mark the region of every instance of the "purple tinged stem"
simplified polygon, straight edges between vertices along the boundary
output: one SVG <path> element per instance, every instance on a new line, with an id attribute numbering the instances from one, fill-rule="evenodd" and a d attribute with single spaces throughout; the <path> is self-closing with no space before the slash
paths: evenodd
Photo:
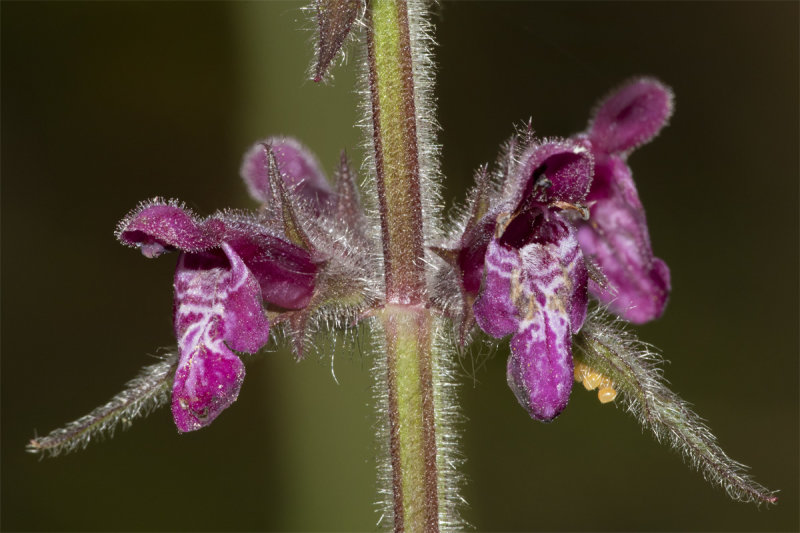
<path id="1" fill-rule="evenodd" d="M 421 304 L 424 300 L 425 287 L 423 229 L 415 100 L 407 6 L 405 1 L 381 0 L 369 3 L 366 14 L 368 30 L 367 37 L 374 151 L 381 221 L 387 302 L 396 303 Z M 392 7 L 382 8 L 382 13 L 394 8 L 399 31 L 398 43 L 394 43 L 388 38 L 376 39 L 374 24 L 375 4 L 391 2 Z"/>
<path id="2" fill-rule="evenodd" d="M 432 362 L 431 318 L 424 306 L 427 299 L 419 153 L 412 50 L 407 3 L 403 0 L 373 0 L 368 3 L 366 13 L 368 73 L 372 118 L 373 148 L 383 246 L 386 305 L 382 313 L 387 363 L 385 383 L 388 389 L 389 407 L 388 417 L 392 474 L 394 531 L 439 531 L 439 489 Z"/>

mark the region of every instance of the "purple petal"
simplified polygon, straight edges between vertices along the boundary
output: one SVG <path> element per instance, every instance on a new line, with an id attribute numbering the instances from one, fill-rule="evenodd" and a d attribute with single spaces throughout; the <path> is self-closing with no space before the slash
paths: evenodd
<path id="1" fill-rule="evenodd" d="M 116 235 L 123 244 L 134 247 L 139 247 L 144 255 L 150 258 L 157 257 L 169 249 L 177 249 L 188 252 L 199 252 L 218 246 L 220 242 L 223 224 L 217 220 L 200 221 L 189 211 L 174 201 L 166 202 L 157 198 L 142 204 L 118 224 Z"/>
<path id="2" fill-rule="evenodd" d="M 626 152 L 651 140 L 667 122 L 673 111 L 673 96 L 670 89 L 655 79 L 649 78 L 639 78 L 630 81 L 611 93 L 598 104 L 589 128 L 589 137 L 598 150 L 607 154 Z"/>
<path id="3" fill-rule="evenodd" d="M 522 206 L 524 202 L 534 201 L 541 203 L 556 201 L 578 204 L 584 201 L 592 180 L 593 166 L 592 156 L 585 143 L 569 141 L 552 141 L 530 147 L 521 158 L 522 163 L 517 169 L 517 195 L 512 201 Z M 550 181 L 547 185 L 542 185 L 545 179 Z"/>
<path id="4" fill-rule="evenodd" d="M 580 329 L 586 316 L 588 276 L 574 228 L 568 226 L 569 230 L 565 237 L 554 244 L 529 244 L 520 251 L 524 274 L 519 286 L 520 300 L 527 303 L 518 331 L 511 341 L 511 354 L 508 364 L 508 383 L 520 403 L 534 419 L 544 421 L 552 420 L 567 405 L 572 383 L 571 336 Z"/>
<path id="5" fill-rule="evenodd" d="M 661 316 L 666 305 L 670 289 L 670 279 L 669 270 L 665 263 L 653 255 L 645 215 L 627 165 L 618 157 L 611 157 L 596 166 L 596 178 L 590 198 L 594 203 L 591 208 L 590 221 L 581 223 L 578 238 L 585 254 L 594 260 L 608 280 L 608 289 L 604 289 L 595 283 L 590 283 L 590 290 L 601 302 L 608 305 L 611 311 L 634 323 L 643 323 Z"/>
<path id="6" fill-rule="evenodd" d="M 537 305 L 552 310 L 556 309 L 567 318 L 570 329 L 573 334 L 578 332 L 582 326 L 586 316 L 588 301 L 587 291 L 588 281 L 588 273 L 577 237 L 577 230 L 553 212 L 551 224 L 561 224 L 564 229 L 563 235 L 557 242 L 544 244 L 536 243 L 526 245 L 519 252 L 522 263 L 523 276 L 521 282 L 522 299 L 526 301 L 536 300 L 527 306 Z"/>
<path id="7" fill-rule="evenodd" d="M 173 417 L 180 432 L 196 430 L 209 424 L 226 408 L 236 400 L 245 374 L 243 363 L 229 348 L 254 353 L 269 340 L 269 324 L 261 303 L 261 291 L 258 283 L 243 261 L 229 245 L 222 244 L 222 253 L 182 254 L 175 274 L 175 330 L 180 352 L 180 360 L 173 387 L 172 407 Z"/>
<path id="8" fill-rule="evenodd" d="M 581 327 L 586 315 L 588 274 L 578 241 L 575 228 L 559 215 L 546 209 L 539 209 L 539 215 L 530 219 L 521 215 L 516 217 L 499 237 L 490 241 L 485 256 L 485 275 L 480 295 L 474 305 L 475 318 L 481 328 L 490 335 L 498 338 L 516 331 L 520 320 L 542 306 L 549 305 L 558 307 L 568 319 L 571 330 L 575 334 Z M 528 236 L 515 235 L 509 238 L 509 231 L 519 232 L 514 226 L 520 218 L 528 229 Z"/>
<path id="9" fill-rule="evenodd" d="M 496 338 L 501 338 L 513 332 L 517 331 L 520 317 L 520 313 L 515 304 L 513 292 L 517 290 L 521 273 L 522 262 L 517 250 L 508 248 L 500 244 L 493 238 L 488 246 L 485 256 L 485 274 L 484 281 L 480 295 L 473 306 L 475 318 L 480 328 L 490 335 Z"/>
<path id="10" fill-rule="evenodd" d="M 518 401 L 526 410 L 532 418 L 541 421 L 549 421 L 556 417 L 567 405 L 573 381 L 573 364 L 571 350 L 571 331 L 567 317 L 548 308 L 542 308 L 522 323 L 519 332 L 512 338 L 510 355 L 507 366 L 507 380 Z"/>
<path id="11" fill-rule="evenodd" d="M 535 420 L 550 421 L 566 406 L 572 386 L 571 336 L 580 329 L 586 317 L 588 274 L 574 228 L 557 213 L 537 207 L 537 214 L 528 218 L 521 216 L 531 214 L 524 211 L 508 224 L 499 237 L 491 240 L 486 253 L 486 271 L 481 293 L 473 308 L 479 327 L 496 338 L 515 331 L 511 344 L 511 355 L 508 362 L 508 383 L 520 403 Z M 528 228 L 528 237 L 506 239 L 509 229 L 521 234 L 523 230 L 511 228 L 520 217 Z M 530 238 L 547 234 L 547 239 Z M 498 226 L 505 222 L 500 214 Z"/>
<path id="12" fill-rule="evenodd" d="M 593 282 L 590 283 L 590 291 L 601 302 L 607 305 L 612 312 L 633 323 L 642 324 L 661 316 L 666 306 L 670 289 L 670 275 L 668 267 L 661 259 L 654 257 L 650 248 L 639 228 L 624 207 L 606 204 L 597 213 L 597 227 L 583 226 L 579 231 L 579 239 L 586 255 L 591 256 L 601 268 L 608 281 L 608 288 L 604 288 Z M 625 225 L 626 229 L 617 229 L 613 231 L 604 231 L 603 227 L 608 225 L 608 220 L 615 220 L 614 224 Z"/>
<path id="13" fill-rule="evenodd" d="M 330 64 L 337 55 L 349 33 L 354 22 L 359 13 L 361 5 L 360 0 L 315 0 L 319 33 L 317 65 L 316 64 L 314 81 L 320 82 L 327 72 Z"/>
<path id="14" fill-rule="evenodd" d="M 253 145 L 244 156 L 240 172 L 252 197 L 259 202 L 270 204 L 275 202 L 270 184 L 270 179 L 268 157 L 265 145 L 271 146 L 281 175 L 285 184 L 307 203 L 318 208 L 328 203 L 332 194 L 332 190 L 318 162 L 311 152 L 296 140 L 285 137 L 271 137 Z"/>
<path id="15" fill-rule="evenodd" d="M 305 307 L 311 299 L 314 290 L 317 268 L 306 251 L 288 242 L 263 232 L 255 232 L 230 240 L 232 247 L 242 258 L 260 284 L 264 301 L 288 309 L 299 309 Z"/>

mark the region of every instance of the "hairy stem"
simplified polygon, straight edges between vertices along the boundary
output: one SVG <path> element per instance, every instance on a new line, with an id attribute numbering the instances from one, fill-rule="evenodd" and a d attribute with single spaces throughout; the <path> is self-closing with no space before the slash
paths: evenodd
<path id="1" fill-rule="evenodd" d="M 369 89 L 376 180 L 380 211 L 386 294 L 386 304 L 380 317 L 383 328 L 386 366 L 383 370 L 387 395 L 388 434 L 391 469 L 391 514 L 395 531 L 439 531 L 439 482 L 435 406 L 433 318 L 426 306 L 426 294 L 422 200 L 420 188 L 420 165 L 413 50 L 407 0 L 371 0 L 366 10 Z"/>
<path id="2" fill-rule="evenodd" d="M 383 313 L 382 320 L 386 345 L 389 430 L 392 478 L 394 529 L 398 531 L 438 531 L 438 482 L 437 455 L 432 374 L 433 345 L 432 340 L 432 318 L 426 309 L 406 306 L 387 306 Z"/>
<path id="3" fill-rule="evenodd" d="M 391 303 L 422 304 L 425 290 L 423 227 L 414 79 L 407 4 L 405 0 L 373 0 L 367 8 L 369 79 L 372 115 L 374 153 L 381 220 L 387 301 Z"/>

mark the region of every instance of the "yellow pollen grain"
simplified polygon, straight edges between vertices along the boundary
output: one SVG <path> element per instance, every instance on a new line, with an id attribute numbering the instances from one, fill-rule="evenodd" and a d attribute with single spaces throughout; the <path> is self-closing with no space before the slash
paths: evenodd
<path id="1" fill-rule="evenodd" d="M 589 370 L 586 374 L 583 381 L 584 387 L 588 390 L 593 390 L 597 388 L 601 383 L 603 379 L 603 375 L 593 370 Z"/>
<path id="2" fill-rule="evenodd" d="M 617 395 L 617 391 L 611 387 L 602 387 L 598 392 L 598 398 L 600 402 L 604 404 L 613 401 Z"/>
<path id="3" fill-rule="evenodd" d="M 600 402 L 604 404 L 613 401 L 617 395 L 613 382 L 610 378 L 593 369 L 587 365 L 579 361 L 575 361 L 573 374 L 575 381 L 582 382 L 585 388 L 590 391 L 599 388 L 598 393 L 598 398 Z"/>

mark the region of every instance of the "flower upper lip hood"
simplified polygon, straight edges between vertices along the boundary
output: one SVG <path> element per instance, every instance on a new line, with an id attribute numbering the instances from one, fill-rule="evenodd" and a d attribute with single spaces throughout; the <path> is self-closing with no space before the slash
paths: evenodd
<path id="1" fill-rule="evenodd" d="M 522 155 L 521 162 L 509 178 L 507 200 L 491 213 L 497 222 L 485 253 L 483 280 L 480 293 L 473 307 L 475 318 L 482 330 L 495 337 L 513 334 L 507 369 L 508 383 L 520 403 L 534 419 L 550 421 L 563 410 L 569 398 L 573 377 L 571 338 L 582 326 L 587 310 L 587 272 L 571 218 L 565 211 L 580 210 L 591 182 L 593 159 L 584 145 L 570 141 L 548 141 L 530 146 Z"/>
<path id="2" fill-rule="evenodd" d="M 264 301 L 284 308 L 295 309 L 301 308 L 307 304 L 313 290 L 316 267 L 309 253 L 278 234 L 263 217 L 230 211 L 216 214 L 204 219 L 197 218 L 191 211 L 174 201 L 165 201 L 157 198 L 142 204 L 121 222 L 117 231 L 117 238 L 124 244 L 139 248 L 146 257 L 157 257 L 166 251 L 175 250 L 192 254 L 218 249 L 226 242 L 238 254 L 260 283 Z"/>
<path id="3" fill-rule="evenodd" d="M 594 180 L 587 199 L 590 206 L 590 219 L 579 224 L 578 238 L 585 254 L 598 264 L 608 281 L 607 288 L 590 281 L 590 291 L 613 312 L 634 323 L 643 323 L 659 317 L 664 311 L 670 290 L 670 273 L 665 263 L 653 255 L 644 209 L 639 199 L 627 158 L 635 148 L 650 141 L 666 123 L 672 113 L 672 92 L 665 86 L 652 78 L 636 78 L 624 84 L 600 102 L 586 132 L 575 138 L 589 145 L 595 159 Z"/>

